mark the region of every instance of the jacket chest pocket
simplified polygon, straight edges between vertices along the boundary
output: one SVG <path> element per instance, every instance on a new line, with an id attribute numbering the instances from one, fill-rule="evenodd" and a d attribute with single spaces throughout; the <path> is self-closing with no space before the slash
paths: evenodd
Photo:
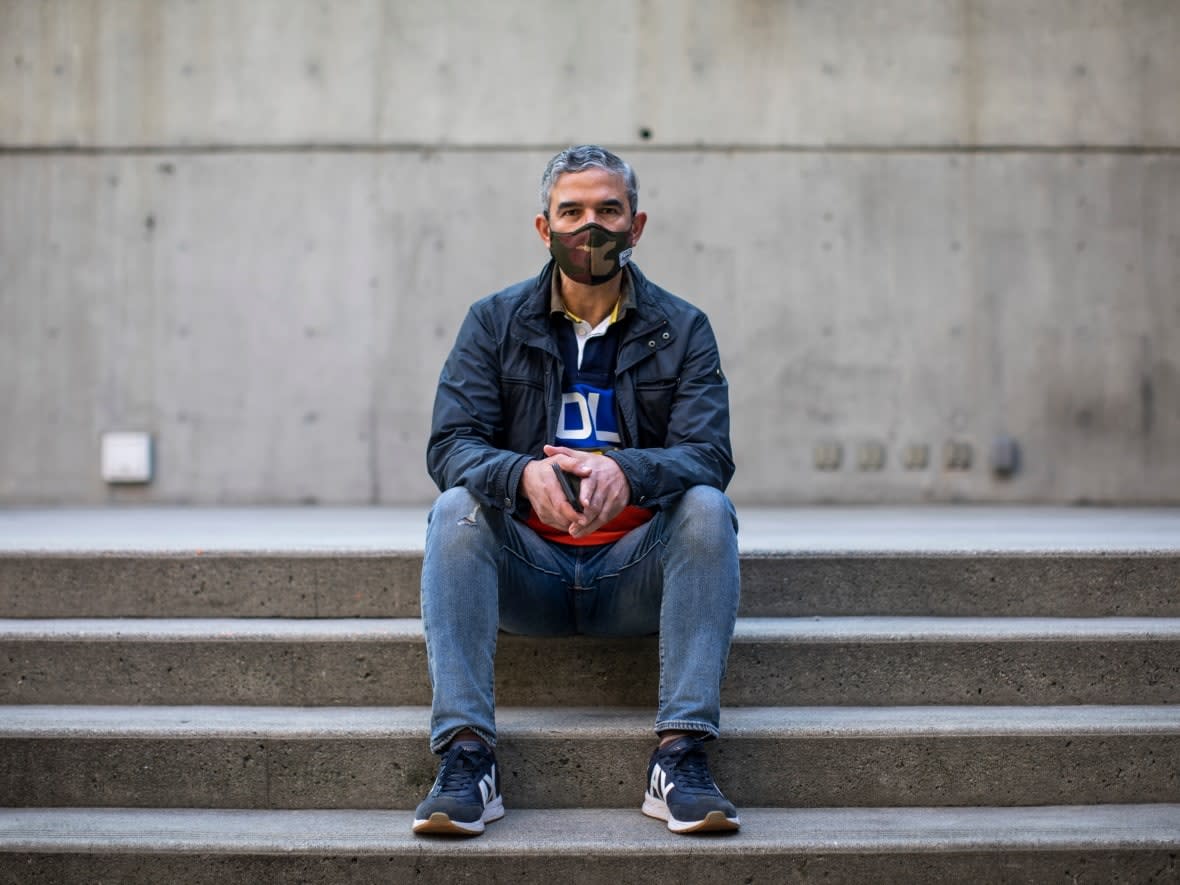
<path id="1" fill-rule="evenodd" d="M 640 446 L 664 446 L 674 398 L 679 386 L 679 377 L 637 379 L 635 386 L 635 393 Z"/>
<path id="2" fill-rule="evenodd" d="M 539 379 L 514 377 L 502 378 L 500 388 L 501 412 L 503 424 L 501 431 L 506 449 L 520 453 L 531 453 L 538 452 L 547 439 L 547 405 L 544 385 Z"/>

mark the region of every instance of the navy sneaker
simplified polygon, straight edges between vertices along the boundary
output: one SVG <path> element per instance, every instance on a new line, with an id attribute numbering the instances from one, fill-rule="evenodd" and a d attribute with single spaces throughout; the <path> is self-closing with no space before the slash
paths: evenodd
<path id="1" fill-rule="evenodd" d="M 648 768 L 648 784 L 642 808 L 643 814 L 666 821 L 669 829 L 677 833 L 738 830 L 740 822 L 735 806 L 721 793 L 710 773 L 703 738 L 684 736 L 653 752 Z"/>
<path id="2" fill-rule="evenodd" d="M 415 833 L 469 835 L 478 835 L 484 831 L 486 823 L 503 817 L 504 810 L 500 788 L 500 778 L 493 751 L 478 741 L 452 742 L 442 759 L 437 777 L 428 795 L 416 809 L 412 828 Z"/>

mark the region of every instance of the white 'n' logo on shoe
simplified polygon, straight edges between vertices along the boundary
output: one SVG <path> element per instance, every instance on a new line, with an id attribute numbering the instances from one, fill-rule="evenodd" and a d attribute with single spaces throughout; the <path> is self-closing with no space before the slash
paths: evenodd
<path id="1" fill-rule="evenodd" d="M 675 788 L 675 784 L 669 782 L 667 774 L 659 765 L 654 765 L 652 773 L 649 788 L 653 796 L 660 799 L 666 799 L 667 794 Z"/>
<path id="2" fill-rule="evenodd" d="M 488 774 L 484 775 L 479 782 L 479 787 L 483 803 L 485 806 L 495 797 L 495 766 L 494 763 Z"/>

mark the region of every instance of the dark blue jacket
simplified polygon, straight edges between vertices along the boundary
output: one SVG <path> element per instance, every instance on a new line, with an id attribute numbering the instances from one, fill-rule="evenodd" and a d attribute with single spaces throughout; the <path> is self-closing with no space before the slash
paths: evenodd
<path id="1" fill-rule="evenodd" d="M 439 377 L 427 454 L 428 472 L 441 490 L 463 485 L 482 503 L 521 515 L 528 512 L 528 500 L 517 493 L 526 462 L 543 457 L 542 446 L 554 442 L 562 407 L 562 364 L 550 322 L 552 260 L 537 276 L 482 299 L 471 306 Z M 616 405 L 622 447 L 607 454 L 619 464 L 630 484 L 633 504 L 658 508 L 675 500 L 694 484 L 725 489 L 734 471 L 729 432 L 728 386 L 720 365 L 714 334 L 705 313 L 652 283 L 632 263 L 627 269 L 633 282 L 634 306 L 625 319 L 615 373 Z"/>

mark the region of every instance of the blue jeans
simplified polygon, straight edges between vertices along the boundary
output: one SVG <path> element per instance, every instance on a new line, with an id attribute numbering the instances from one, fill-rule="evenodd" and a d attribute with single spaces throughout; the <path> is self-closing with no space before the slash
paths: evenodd
<path id="1" fill-rule="evenodd" d="M 494 660 L 498 631 L 528 635 L 642 636 L 658 633 L 660 674 L 656 731 L 680 730 L 719 735 L 720 692 L 738 607 L 739 573 L 736 513 L 727 496 L 710 486 L 692 487 L 674 507 L 656 512 L 651 520 L 611 545 L 580 547 L 551 543 L 502 511 L 483 507 L 463 488 L 452 488 L 438 497 L 429 517 L 420 593 L 432 691 L 431 750 L 440 753 L 455 734 L 466 727 L 495 745 Z"/>

